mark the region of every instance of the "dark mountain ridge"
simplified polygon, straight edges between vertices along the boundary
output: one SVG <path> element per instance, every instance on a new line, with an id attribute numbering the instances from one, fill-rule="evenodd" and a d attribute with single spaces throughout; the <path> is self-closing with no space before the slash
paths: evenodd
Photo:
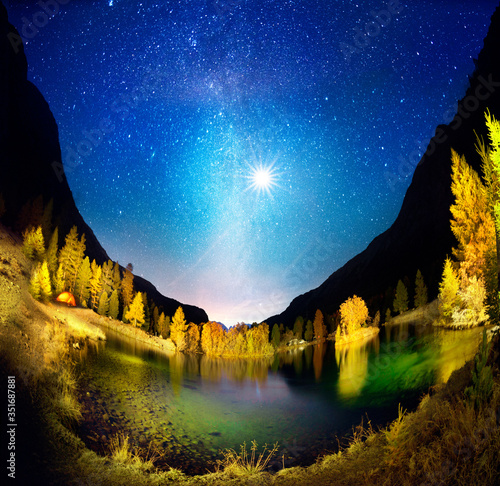
<path id="1" fill-rule="evenodd" d="M 45 204 L 52 199 L 54 203 L 54 214 L 55 224 L 59 226 L 60 244 L 73 225 L 77 226 L 79 234 L 85 233 L 86 238 L 87 256 L 102 265 L 109 257 L 77 209 L 63 169 L 57 124 L 47 102 L 37 88 L 27 78 L 27 64 L 22 41 L 16 29 L 8 22 L 7 11 L 0 1 L 0 192 L 5 202 L 5 213 L 1 220 L 7 225 L 14 226 L 20 212 L 24 205 L 41 195 Z M 178 306 L 182 306 L 187 320 L 195 323 L 208 322 L 208 317 L 205 311 L 195 306 L 182 304 L 175 300 L 164 296 L 148 281 L 135 275 L 134 282 L 136 290 L 146 293 L 158 306 L 162 306 L 167 315 L 173 315 Z"/>
<path id="2" fill-rule="evenodd" d="M 298 315 L 311 320 L 318 308 L 325 314 L 334 314 L 344 300 L 355 294 L 366 299 L 372 313 L 378 310 L 385 311 L 388 289 L 395 288 L 398 280 L 407 276 L 413 284 L 418 269 L 420 269 L 429 288 L 430 297 L 436 297 L 445 257 L 456 242 L 450 228 L 451 215 L 449 208 L 453 201 L 451 190 L 451 148 L 466 157 L 467 162 L 481 174 L 480 159 L 475 150 L 476 138 L 475 133 L 487 139 L 484 114 L 486 109 L 500 119 L 500 8 L 498 6 L 491 19 L 491 24 L 482 49 L 475 63 L 476 67 L 465 95 L 458 103 L 456 116 L 449 124 L 438 126 L 426 152 L 416 167 L 411 184 L 407 191 L 399 214 L 391 227 L 372 241 L 367 248 L 336 271 L 319 287 L 295 298 L 284 312 L 266 319 L 267 324 L 282 323 L 291 326 Z M 409 161 L 407 166 L 400 166 L 404 174 L 411 166 Z"/>

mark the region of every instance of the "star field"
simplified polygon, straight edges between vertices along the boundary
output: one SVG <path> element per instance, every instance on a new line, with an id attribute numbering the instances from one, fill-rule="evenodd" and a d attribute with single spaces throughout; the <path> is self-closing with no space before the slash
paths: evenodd
<path id="1" fill-rule="evenodd" d="M 134 264 L 134 272 L 149 279 L 163 294 L 204 308 L 211 319 L 228 323 L 260 321 L 283 310 L 295 296 L 315 287 L 391 225 L 397 215 L 412 175 L 405 163 L 411 153 L 422 154 L 437 125 L 448 121 L 464 93 L 497 1 L 356 2 L 338 1 L 205 0 L 181 2 L 122 0 L 72 1 L 64 5 L 57 3 L 57 14 L 37 17 L 39 28 L 30 23 L 42 9 L 36 2 L 7 2 L 9 17 L 24 38 L 30 78 L 46 97 L 58 123 L 65 170 L 78 207 L 112 259 Z"/>

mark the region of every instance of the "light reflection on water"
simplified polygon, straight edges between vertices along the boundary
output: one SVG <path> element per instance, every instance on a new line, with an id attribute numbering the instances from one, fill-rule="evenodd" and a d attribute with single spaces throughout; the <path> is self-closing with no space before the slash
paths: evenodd
<path id="1" fill-rule="evenodd" d="M 172 461 L 178 460 L 184 464 L 206 464 L 218 457 L 218 451 L 223 448 L 239 449 L 240 444 L 256 439 L 259 444 L 280 442 L 280 455 L 285 453 L 289 464 L 311 461 L 317 453 L 335 448 L 335 435 L 347 433 L 367 414 L 373 424 L 383 424 L 397 416 L 398 403 L 411 408 L 429 387 L 447 379 L 453 370 L 458 368 L 474 355 L 481 338 L 482 329 L 455 332 L 405 324 L 385 327 L 378 336 L 335 350 L 332 343 L 290 351 L 274 358 L 255 360 L 224 360 L 178 354 L 167 355 L 107 330 L 108 341 L 83 356 L 81 369 L 90 391 L 88 404 L 98 406 L 109 418 L 103 429 L 105 437 L 120 429 L 129 432 L 137 440 L 157 442 Z M 99 426 L 86 416 L 87 429 Z"/>

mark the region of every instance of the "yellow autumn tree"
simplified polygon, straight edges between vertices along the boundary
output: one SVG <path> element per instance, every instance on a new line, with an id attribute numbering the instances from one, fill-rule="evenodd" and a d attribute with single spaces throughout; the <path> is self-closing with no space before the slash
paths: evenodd
<path id="1" fill-rule="evenodd" d="M 170 331 L 170 337 L 176 346 L 179 351 L 184 350 L 186 343 L 185 334 L 187 330 L 187 326 L 184 313 L 182 308 L 183 307 L 179 306 L 174 315 L 171 322 Z"/>
<path id="2" fill-rule="evenodd" d="M 125 316 L 128 321 L 134 324 L 134 326 L 139 327 L 145 322 L 144 313 L 144 306 L 141 293 L 137 292 L 128 311 L 127 311 Z"/>
<path id="3" fill-rule="evenodd" d="M 352 334 L 362 326 L 368 320 L 368 310 L 364 300 L 360 297 L 355 295 L 347 299 L 340 307 L 341 324 L 343 332 L 347 334 Z"/>

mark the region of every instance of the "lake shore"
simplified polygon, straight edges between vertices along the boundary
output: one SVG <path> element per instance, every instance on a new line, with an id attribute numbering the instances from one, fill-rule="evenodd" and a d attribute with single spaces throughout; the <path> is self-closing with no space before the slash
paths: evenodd
<path id="1" fill-rule="evenodd" d="M 335 348 L 344 346 L 375 336 L 380 332 L 380 328 L 376 327 L 370 327 L 365 328 L 361 328 L 351 334 L 347 335 L 340 335 L 339 339 L 335 339 Z"/>

